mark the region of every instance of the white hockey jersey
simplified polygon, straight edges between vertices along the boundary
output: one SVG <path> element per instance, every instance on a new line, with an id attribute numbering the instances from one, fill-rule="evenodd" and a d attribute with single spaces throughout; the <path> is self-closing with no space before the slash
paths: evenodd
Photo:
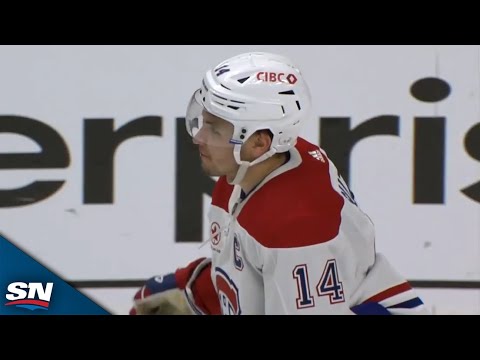
<path id="1" fill-rule="evenodd" d="M 357 205 L 353 195 L 324 152 L 319 147 L 299 138 L 296 147 L 290 151 L 290 160 L 269 175 L 248 195 L 242 196 L 240 188 L 229 185 L 223 177 L 219 179 L 214 190 L 209 215 L 211 235 L 211 279 L 217 292 L 223 314 L 353 314 L 351 307 L 364 303 L 375 302 L 380 304 L 393 314 L 408 314 L 427 313 L 425 307 L 406 280 L 393 269 L 382 255 L 375 252 L 375 239 L 374 226 L 369 218 Z"/>

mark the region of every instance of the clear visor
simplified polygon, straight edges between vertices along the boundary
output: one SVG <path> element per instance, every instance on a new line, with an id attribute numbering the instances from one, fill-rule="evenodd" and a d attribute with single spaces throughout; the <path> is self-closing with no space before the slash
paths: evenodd
<path id="1" fill-rule="evenodd" d="M 211 116 L 205 109 L 202 103 L 202 96 L 200 88 L 192 96 L 188 105 L 185 119 L 187 131 L 194 140 L 196 142 L 210 145 L 218 147 L 231 147 L 235 144 L 242 143 L 232 140 L 234 128 L 232 124 L 215 116 Z"/>
<path id="2" fill-rule="evenodd" d="M 186 116 L 186 126 L 187 132 L 191 135 L 189 136 L 195 137 L 203 126 L 203 117 L 202 113 L 204 108 L 201 102 L 200 98 L 201 94 L 200 93 L 200 89 L 197 89 L 190 99 L 187 109 Z"/>

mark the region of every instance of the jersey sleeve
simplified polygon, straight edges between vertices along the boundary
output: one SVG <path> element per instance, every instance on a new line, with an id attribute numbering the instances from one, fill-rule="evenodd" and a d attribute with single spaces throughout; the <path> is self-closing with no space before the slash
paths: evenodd
<path id="1" fill-rule="evenodd" d="M 347 241 L 340 233 L 332 239 L 307 246 L 294 246 L 295 243 L 314 243 L 309 237 L 318 236 L 315 232 L 308 231 L 308 225 L 313 220 L 306 217 L 295 219 L 294 224 L 287 224 L 278 231 L 279 243 L 285 243 L 284 237 L 288 237 L 291 246 L 278 248 L 262 248 L 264 263 L 262 273 L 264 282 L 265 302 L 265 313 L 270 314 L 340 314 L 351 315 L 360 314 L 364 315 L 377 314 L 423 314 L 427 313 L 423 303 L 405 279 L 392 268 L 383 255 L 375 253 L 372 247 L 361 245 L 361 239 L 356 244 L 350 237 Z M 295 242 L 295 237 L 303 239 Z"/>
<path id="2" fill-rule="evenodd" d="M 383 254 L 377 253 L 374 264 L 368 271 L 359 288 L 353 295 L 353 303 L 352 310 L 355 314 L 362 315 L 376 314 L 376 311 L 387 312 L 392 315 L 427 315 L 429 312 L 423 302 L 412 287 L 409 282 L 402 277 L 389 263 Z"/>

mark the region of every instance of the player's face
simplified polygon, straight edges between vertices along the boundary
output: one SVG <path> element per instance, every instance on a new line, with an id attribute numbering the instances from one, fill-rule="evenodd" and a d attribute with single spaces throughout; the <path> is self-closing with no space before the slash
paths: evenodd
<path id="1" fill-rule="evenodd" d="M 235 160 L 233 154 L 233 147 L 235 146 L 228 141 L 232 138 L 234 128 L 232 124 L 203 110 L 203 125 L 198 131 L 193 138 L 194 143 L 198 145 L 203 170 L 207 175 L 214 176 L 220 176 L 227 175 L 227 178 L 233 178 L 238 170 L 238 165 Z"/>

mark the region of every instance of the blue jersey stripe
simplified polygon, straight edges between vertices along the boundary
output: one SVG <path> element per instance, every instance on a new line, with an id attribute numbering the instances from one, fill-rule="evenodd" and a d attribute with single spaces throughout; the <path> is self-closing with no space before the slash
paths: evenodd
<path id="1" fill-rule="evenodd" d="M 417 297 L 410 300 L 388 307 L 389 308 L 414 308 L 423 304 L 424 303 L 420 300 L 421 299 Z"/>

